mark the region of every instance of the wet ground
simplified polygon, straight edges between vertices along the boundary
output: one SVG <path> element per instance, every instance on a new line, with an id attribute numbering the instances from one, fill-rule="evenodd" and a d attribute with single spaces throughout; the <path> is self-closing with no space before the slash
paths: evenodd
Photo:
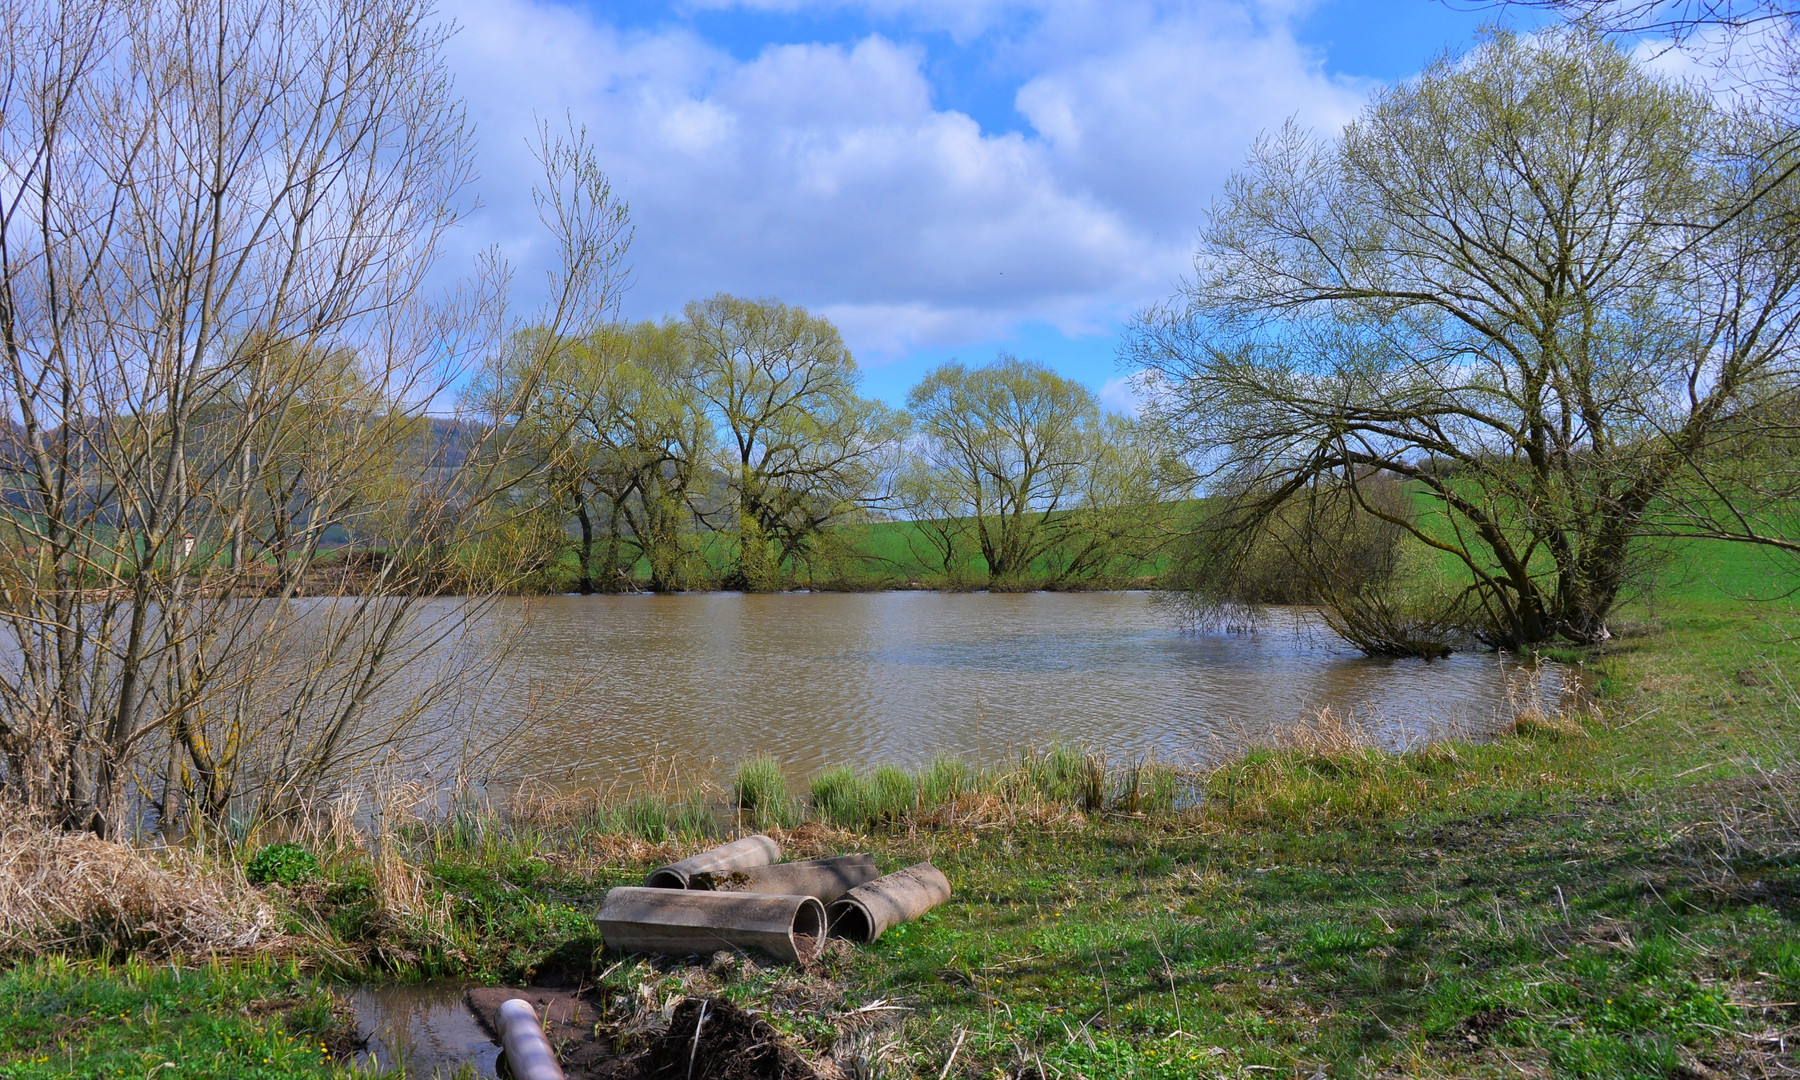
<path id="1" fill-rule="evenodd" d="M 481 1077 L 496 1077 L 500 1048 L 491 1037 L 501 1002 L 515 998 L 528 1001 L 543 1020 L 544 1029 L 569 1080 L 817 1080 L 815 1069 L 763 1020 L 722 999 L 692 997 L 673 1003 L 672 1011 L 627 1008 L 614 1020 L 600 994 L 590 990 L 466 986 L 459 983 L 438 983 L 360 987 L 350 993 L 359 1032 L 369 1042 L 359 1059 L 387 1069 L 404 1064 L 410 1077 L 450 1077 L 467 1064 Z"/>
<path id="2" fill-rule="evenodd" d="M 447 981 L 418 984 L 402 984 L 358 987 L 346 994 L 354 1009 L 358 1033 L 369 1040 L 360 1057 L 366 1061 L 371 1054 L 379 1065 L 388 1069 L 404 1062 L 410 1077 L 450 1076 L 465 1063 L 473 1067 L 479 1077 L 495 1077 L 500 1048 L 467 1005 L 465 983 Z"/>

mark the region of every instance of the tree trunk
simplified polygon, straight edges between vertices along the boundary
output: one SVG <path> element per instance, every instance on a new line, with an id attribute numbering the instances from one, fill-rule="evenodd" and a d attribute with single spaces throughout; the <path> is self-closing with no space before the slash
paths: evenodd
<path id="1" fill-rule="evenodd" d="M 578 592 L 584 596 L 593 594 L 592 560 L 593 548 L 593 526 L 586 499 L 578 499 L 576 506 L 582 536 L 578 555 L 579 561 L 579 573 Z"/>

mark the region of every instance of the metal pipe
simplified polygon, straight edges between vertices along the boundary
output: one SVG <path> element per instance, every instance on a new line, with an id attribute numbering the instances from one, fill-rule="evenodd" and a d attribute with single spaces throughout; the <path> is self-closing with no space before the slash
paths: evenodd
<path id="1" fill-rule="evenodd" d="M 688 955 L 709 953 L 724 948 L 757 949 L 784 961 L 799 962 L 815 960 L 822 950 L 826 924 L 823 904 L 812 896 L 737 892 L 724 892 L 624 886 L 609 891 L 596 920 L 607 948 L 619 951 Z"/>
<path id="2" fill-rule="evenodd" d="M 497 1020 L 508 1069 L 515 1080 L 566 1080 L 542 1029 L 536 1011 L 527 1000 L 513 998 L 501 1003 L 498 1009 Z"/>
<path id="3" fill-rule="evenodd" d="M 695 873 L 689 879 L 690 889 L 813 896 L 824 904 L 830 904 L 850 890 L 880 877 L 880 872 L 871 856 L 864 854 L 849 854 L 830 858 L 791 862 L 741 869 Z"/>
<path id="4" fill-rule="evenodd" d="M 651 872 L 644 882 L 650 888 L 687 889 L 693 874 L 726 872 L 764 866 L 780 859 L 780 846 L 765 834 L 755 834 L 708 850 Z"/>
<path id="5" fill-rule="evenodd" d="M 829 934 L 865 944 L 875 941 L 887 929 L 916 918 L 950 898 L 951 890 L 946 877 L 926 861 L 854 888 L 829 906 Z"/>

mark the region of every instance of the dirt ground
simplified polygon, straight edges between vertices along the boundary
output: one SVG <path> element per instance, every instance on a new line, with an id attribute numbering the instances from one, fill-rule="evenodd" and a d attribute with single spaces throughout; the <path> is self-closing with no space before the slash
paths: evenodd
<path id="1" fill-rule="evenodd" d="M 677 1005 L 665 1030 L 647 1030 L 629 1020 L 615 1024 L 606 1016 L 598 996 L 580 989 L 477 987 L 467 991 L 468 1005 L 485 1027 L 498 1038 L 497 1015 L 502 1002 L 516 998 L 529 1002 L 544 1020 L 547 1035 L 569 1080 L 797 1080 L 820 1080 L 818 1073 L 769 1024 L 720 998 L 688 998 Z"/>

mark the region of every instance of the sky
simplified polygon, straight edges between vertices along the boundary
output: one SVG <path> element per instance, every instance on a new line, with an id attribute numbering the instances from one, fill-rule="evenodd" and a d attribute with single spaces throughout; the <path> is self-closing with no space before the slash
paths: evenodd
<path id="1" fill-rule="evenodd" d="M 636 228 L 623 316 L 660 319 L 713 292 L 777 298 L 833 319 L 865 373 L 864 391 L 896 405 L 929 369 L 953 357 L 977 365 L 1004 351 L 1041 362 L 1092 387 L 1109 407 L 1129 412 L 1133 397 L 1116 353 L 1131 314 L 1172 295 L 1189 266 L 1204 212 L 1258 133 L 1292 118 L 1322 131 L 1340 128 L 1379 86 L 1412 76 L 1444 49 L 1465 49 L 1484 22 L 1519 18 L 1467 0 L 450 0 L 442 8 L 459 26 L 448 56 L 476 132 L 481 205 L 454 237 L 453 262 L 497 246 L 515 266 L 523 304 L 547 271 L 549 251 L 529 197 L 538 172 L 527 146 L 540 121 L 583 125 Z"/>

